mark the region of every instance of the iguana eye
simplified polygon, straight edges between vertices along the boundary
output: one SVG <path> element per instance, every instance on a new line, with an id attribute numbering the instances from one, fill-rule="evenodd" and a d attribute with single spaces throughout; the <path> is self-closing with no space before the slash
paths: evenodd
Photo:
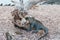
<path id="1" fill-rule="evenodd" d="M 22 18 L 19 19 L 22 20 Z"/>

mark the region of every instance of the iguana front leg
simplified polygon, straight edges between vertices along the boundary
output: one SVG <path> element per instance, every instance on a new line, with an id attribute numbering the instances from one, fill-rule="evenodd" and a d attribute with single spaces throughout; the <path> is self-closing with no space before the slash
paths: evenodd
<path id="1" fill-rule="evenodd" d="M 30 25 L 28 29 L 26 30 L 28 31 L 32 31 L 33 27 L 34 27 L 34 23 L 30 23 Z"/>

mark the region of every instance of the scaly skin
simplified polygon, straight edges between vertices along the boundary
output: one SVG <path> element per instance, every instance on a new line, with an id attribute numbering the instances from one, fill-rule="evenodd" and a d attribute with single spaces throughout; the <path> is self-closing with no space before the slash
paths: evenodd
<path id="1" fill-rule="evenodd" d="M 36 33 L 40 30 L 44 30 L 45 34 L 46 35 L 44 35 L 37 40 L 39 40 L 48 34 L 48 28 L 45 27 L 41 22 L 37 20 L 32 17 L 26 17 L 26 20 L 29 21 L 30 25 L 30 27 L 26 29 L 29 29 L 26 31 L 31 31 L 33 27 L 34 28 L 36 29 L 31 33 Z"/>

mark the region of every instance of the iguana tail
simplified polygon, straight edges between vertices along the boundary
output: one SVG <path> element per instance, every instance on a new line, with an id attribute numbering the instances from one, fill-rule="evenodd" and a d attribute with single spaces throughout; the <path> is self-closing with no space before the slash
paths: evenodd
<path id="1" fill-rule="evenodd" d="M 45 34 L 38 39 L 39 40 L 44 37 L 47 36 L 48 32 L 48 28 L 44 27 L 43 29 L 45 33 Z"/>

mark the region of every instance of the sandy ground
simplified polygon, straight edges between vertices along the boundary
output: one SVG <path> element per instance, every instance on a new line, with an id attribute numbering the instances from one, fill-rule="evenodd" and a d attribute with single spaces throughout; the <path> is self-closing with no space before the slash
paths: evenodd
<path id="1" fill-rule="evenodd" d="M 60 27 L 60 6 L 58 5 L 51 5 L 53 6 L 49 5 L 48 6 L 46 5 L 39 5 L 41 6 L 37 7 L 34 9 L 28 11 L 30 15 L 34 16 L 34 17 L 43 23 L 45 27 L 46 26 L 49 30 L 49 34 L 45 37 L 40 40 L 60 40 L 60 30 L 59 32 L 60 28 L 59 25 Z M 22 35 L 16 35 L 15 33 L 14 40 L 36 40 L 40 37 L 36 35 L 38 34 L 32 34 L 29 32 L 27 32 L 23 30 L 20 31 L 20 29 L 15 28 L 12 22 L 13 16 L 12 18 L 11 11 L 12 11 L 16 8 L 14 7 L 8 7 L 4 6 L 6 7 L 2 6 L 4 7 L 0 7 L 0 40 L 6 40 L 5 32 L 6 33 L 7 32 L 11 32 L 11 34 L 14 34 L 14 32 L 19 31 L 23 33 Z"/>

